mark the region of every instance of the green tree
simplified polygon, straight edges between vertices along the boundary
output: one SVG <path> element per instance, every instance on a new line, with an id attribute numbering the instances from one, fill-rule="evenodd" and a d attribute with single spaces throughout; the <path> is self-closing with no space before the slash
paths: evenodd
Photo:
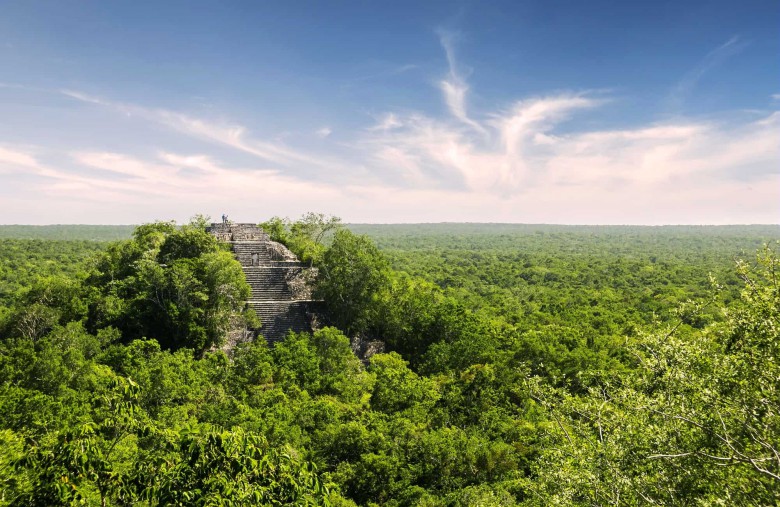
<path id="1" fill-rule="evenodd" d="M 164 348 L 189 347 L 199 353 L 219 345 L 229 329 L 243 325 L 251 325 L 257 320 L 244 310 L 250 291 L 240 266 L 230 253 L 222 249 L 213 236 L 209 234 L 197 223 L 178 228 L 173 223 L 160 222 L 138 226 L 131 241 L 111 246 L 97 263 L 87 282 L 93 292 L 89 323 L 93 331 L 110 325 L 120 330 L 125 341 L 146 337 L 155 337 Z"/>
<path id="2" fill-rule="evenodd" d="M 348 334 L 363 332 L 369 327 L 375 314 L 375 300 L 378 294 L 388 283 L 388 263 L 370 239 L 364 236 L 356 235 L 347 230 L 339 230 L 335 235 L 331 246 L 327 249 L 319 266 L 319 278 L 316 289 L 317 297 L 324 299 L 332 319 L 337 326 Z"/>
<path id="3" fill-rule="evenodd" d="M 173 461 L 161 461 L 158 467 L 147 467 L 141 471 L 149 485 L 141 494 L 153 505 L 196 506 L 215 505 L 324 506 L 331 505 L 331 498 L 339 496 L 332 492 L 332 486 L 320 476 L 315 466 L 296 457 L 289 451 L 269 447 L 263 437 L 237 429 L 233 431 L 201 431 L 182 434 L 177 444 L 177 451 Z"/>
<path id="4" fill-rule="evenodd" d="M 780 351 L 780 289 L 777 279 L 778 257 L 768 247 L 759 254 L 755 267 L 741 261 L 736 268 L 745 285 L 740 300 L 720 307 L 726 318 L 699 331 L 684 324 L 706 309 L 706 304 L 688 302 L 680 308 L 680 323 L 667 332 L 650 334 L 629 346 L 638 362 L 638 369 L 629 372 L 593 373 L 597 380 L 583 397 L 543 387 L 541 378 L 534 379 L 536 398 L 549 409 L 552 420 L 537 467 L 540 479 L 532 485 L 542 504 L 585 503 L 716 503 L 724 501 L 737 505 L 773 505 L 780 499 L 780 364 L 776 359 Z"/>
<path id="5" fill-rule="evenodd" d="M 11 505 L 31 505 L 42 506 L 71 505 L 75 503 L 98 503 L 102 506 L 112 504 L 127 493 L 129 478 L 118 464 L 115 458 L 119 449 L 129 436 L 146 431 L 135 401 L 138 394 L 138 386 L 132 381 L 99 369 L 95 372 L 100 378 L 92 401 L 94 409 L 94 420 L 81 424 L 76 428 L 58 433 L 51 438 L 45 439 L 43 444 L 33 444 L 15 464 L 18 473 L 26 475 L 32 486 L 11 501 Z"/>
<path id="6" fill-rule="evenodd" d="M 387 354 L 377 354 L 371 357 L 369 371 L 375 375 L 376 381 L 371 399 L 371 405 L 373 409 L 387 413 L 405 412 L 418 418 L 426 418 L 426 412 L 432 408 L 440 396 L 436 383 L 429 378 L 421 377 L 408 368 L 407 362 L 402 359 L 397 353 L 392 352 Z"/>
<path id="7" fill-rule="evenodd" d="M 362 364 L 352 351 L 349 339 L 338 329 L 331 327 L 327 327 L 316 331 L 309 336 L 318 357 L 321 377 L 321 393 L 337 396 L 341 399 L 355 403 L 365 402 L 373 387 L 373 377 L 366 372 Z"/>
<path id="8" fill-rule="evenodd" d="M 308 212 L 298 220 L 292 221 L 286 218 L 274 217 L 259 225 L 269 234 L 271 239 L 284 244 L 304 262 L 312 264 L 317 264 L 321 262 L 327 243 L 341 226 L 341 218 L 320 213 Z"/>

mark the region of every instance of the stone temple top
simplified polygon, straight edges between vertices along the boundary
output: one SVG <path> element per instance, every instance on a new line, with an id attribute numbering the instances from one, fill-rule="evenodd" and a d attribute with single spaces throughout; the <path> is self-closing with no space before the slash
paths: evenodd
<path id="1" fill-rule="evenodd" d="M 303 265 L 292 252 L 280 243 L 272 241 L 266 232 L 256 224 L 214 223 L 207 230 L 220 240 L 230 244 L 236 258 L 240 263 L 252 291 L 247 305 L 254 309 L 261 321 L 261 327 L 256 331 L 261 334 L 271 343 L 284 339 L 289 332 L 311 332 L 316 322 L 316 309 L 319 302 L 312 300 L 312 282 L 317 272 Z"/>
<path id="2" fill-rule="evenodd" d="M 270 241 L 270 238 L 266 232 L 256 224 L 246 223 L 213 223 L 206 229 L 220 240 L 228 242 L 239 241 Z"/>

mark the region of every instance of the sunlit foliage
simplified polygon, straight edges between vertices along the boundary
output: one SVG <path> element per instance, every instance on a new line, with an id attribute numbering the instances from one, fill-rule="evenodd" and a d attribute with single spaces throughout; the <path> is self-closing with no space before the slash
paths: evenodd
<path id="1" fill-rule="evenodd" d="M 108 244 L 0 240 L 0 414 L 0 505 L 384 505 L 388 506 L 633 505 L 772 505 L 780 502 L 780 408 L 778 255 L 776 243 L 754 251 L 775 229 L 650 231 L 631 229 L 494 228 L 492 233 L 456 226 L 374 230 L 376 241 L 339 226 L 339 220 L 311 213 L 298 222 L 274 218 L 263 226 L 318 269 L 316 293 L 326 298 L 324 327 L 312 333 L 292 334 L 272 348 L 262 340 L 240 344 L 228 355 L 215 349 L 232 319 L 241 319 L 247 288 L 239 266 L 203 229 L 203 219 L 182 227 L 163 222 L 138 227 L 130 240 Z M 387 349 L 362 362 L 352 349 L 368 340 L 381 340 Z"/>

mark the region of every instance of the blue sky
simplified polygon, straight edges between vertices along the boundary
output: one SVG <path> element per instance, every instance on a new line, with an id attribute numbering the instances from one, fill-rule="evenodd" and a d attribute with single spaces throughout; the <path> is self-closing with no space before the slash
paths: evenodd
<path id="1" fill-rule="evenodd" d="M 5 0 L 0 11 L 0 223 L 136 223 L 158 219 L 185 220 L 197 212 L 255 222 L 273 215 L 296 217 L 309 209 L 338 215 L 351 222 L 436 222 L 441 221 L 620 224 L 713 223 L 777 223 L 780 213 L 780 5 L 777 1 L 591 2 L 572 1 L 492 2 L 77 2 Z"/>

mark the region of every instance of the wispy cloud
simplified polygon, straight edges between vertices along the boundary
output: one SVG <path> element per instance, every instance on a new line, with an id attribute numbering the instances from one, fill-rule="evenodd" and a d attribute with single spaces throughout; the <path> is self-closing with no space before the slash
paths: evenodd
<path id="1" fill-rule="evenodd" d="M 402 124 L 395 113 L 386 113 L 378 120 L 376 124 L 367 129 L 371 131 L 382 130 L 388 130 L 400 127 L 402 126 Z"/>
<path id="2" fill-rule="evenodd" d="M 566 123 L 613 105 L 606 92 L 564 92 L 527 97 L 476 113 L 468 111 L 468 71 L 457 62 L 453 32 L 438 33 L 449 71 L 437 85 L 449 114 L 435 115 L 418 110 L 392 108 L 374 117 L 374 124 L 353 131 L 337 123 L 299 126 L 310 145 L 296 145 L 295 139 L 264 138 L 240 123 L 161 108 L 126 103 L 68 90 L 56 91 L 59 95 L 124 116 L 148 121 L 156 132 L 162 125 L 177 146 L 155 145 L 156 152 L 133 145 L 95 148 L 99 143 L 60 149 L 6 144 L 0 145 L 0 170 L 4 185 L 0 214 L 14 213 L 16 207 L 31 214 L 42 195 L 48 205 L 81 213 L 96 209 L 122 209 L 127 222 L 168 216 L 166 209 L 221 211 L 228 202 L 233 213 L 253 219 L 272 213 L 295 215 L 308 209 L 325 209 L 355 221 L 438 221 L 447 220 L 604 223 L 722 223 L 744 221 L 776 221 L 778 209 L 776 190 L 780 185 L 780 112 L 755 112 L 717 121 L 677 116 L 674 120 L 635 124 L 611 129 L 588 127 L 588 122 Z M 712 51 L 675 87 L 678 100 L 684 100 L 706 73 L 747 45 L 735 37 Z M 338 143 L 330 137 L 338 127 Z M 311 142 L 315 135 L 329 142 Z"/>
<path id="3" fill-rule="evenodd" d="M 148 179 L 153 178 L 157 183 L 165 177 L 152 169 L 136 165 L 128 168 L 120 164 L 109 167 L 101 167 L 106 173 L 123 174 L 132 177 L 126 181 L 103 175 L 88 175 L 78 168 L 68 167 L 64 164 L 50 164 L 42 161 L 40 155 L 30 148 L 18 147 L 0 147 L 0 174 L 30 178 L 34 178 L 38 181 L 29 184 L 39 196 L 49 197 L 65 195 L 87 201 L 112 203 L 119 199 L 127 199 L 129 191 L 144 194 L 159 193 L 172 190 L 164 186 L 149 185 Z M 112 162 L 121 162 L 115 158 Z"/>
<path id="4" fill-rule="evenodd" d="M 482 133 L 485 133 L 485 129 L 477 122 L 469 117 L 467 113 L 466 106 L 467 92 L 470 90 L 468 85 L 458 69 L 455 53 L 454 45 L 456 34 L 447 31 L 439 30 L 439 36 L 440 42 L 445 52 L 449 70 L 447 77 L 440 81 L 440 87 L 444 95 L 445 101 L 452 115 L 465 124 Z"/>
<path id="5" fill-rule="evenodd" d="M 711 51 L 694 67 L 684 75 L 671 91 L 668 98 L 668 105 L 674 110 L 679 109 L 697 86 L 699 82 L 708 72 L 721 65 L 728 59 L 736 55 L 745 49 L 750 44 L 743 40 L 736 34 L 728 40 Z"/>
<path id="6" fill-rule="evenodd" d="M 471 192 L 488 193 L 510 199 L 575 187 L 584 193 L 580 199 L 586 199 L 597 189 L 610 188 L 614 191 L 640 194 L 647 191 L 655 195 L 684 186 L 699 187 L 722 182 L 757 181 L 779 175 L 780 147 L 776 142 L 780 132 L 780 113 L 771 113 L 748 122 L 732 122 L 676 121 L 615 130 L 584 130 L 559 133 L 559 126 L 575 113 L 603 106 L 608 102 L 585 95 L 566 94 L 520 101 L 507 111 L 495 114 L 487 126 L 487 137 L 463 131 L 456 125 L 417 114 L 397 119 L 399 127 L 392 130 L 370 130 L 364 139 L 365 146 L 372 151 L 375 163 L 406 178 L 415 186 L 425 184 Z"/>
<path id="7" fill-rule="evenodd" d="M 18 171 L 23 168 L 30 169 L 38 169 L 38 162 L 32 155 L 26 152 L 0 146 L 0 173 L 10 174 L 10 173 Z"/>
<path id="8" fill-rule="evenodd" d="M 378 178 L 339 188 L 289 177 L 276 170 L 257 171 L 222 166 L 206 155 L 161 154 L 158 160 L 140 160 L 130 156 L 107 152 L 73 153 L 73 160 L 82 166 L 123 174 L 131 178 L 119 181 L 80 177 L 52 186 L 50 192 L 89 188 L 113 193 L 169 195 L 180 191 L 201 199 L 230 189 L 285 188 L 299 196 L 312 196 L 322 187 L 337 199 L 353 202 L 381 187 L 386 195 L 367 205 L 386 207 L 389 195 L 401 202 L 425 195 L 433 202 L 463 205 L 467 195 L 509 219 L 513 209 L 528 211 L 529 204 L 544 198 L 563 206 L 586 207 L 598 198 L 600 214 L 594 214 L 592 220 L 605 217 L 611 207 L 651 205 L 646 196 L 655 195 L 660 206 L 694 183 L 700 196 L 708 185 L 722 199 L 726 182 L 755 181 L 762 185 L 777 177 L 778 149 L 775 141 L 779 130 L 777 113 L 746 123 L 671 122 L 618 130 L 594 130 L 559 132 L 559 127 L 573 115 L 607 105 L 609 101 L 586 94 L 562 94 L 522 100 L 507 109 L 490 114 L 482 132 L 461 129 L 457 122 L 429 117 L 420 113 L 388 113 L 374 126 L 366 129 L 352 156 L 354 162 L 365 166 Z M 191 117 L 154 112 L 156 120 L 184 131 L 248 151 L 241 128 L 215 128 Z M 31 166 L 30 159 L 16 152 L 4 157 Z M 388 185 L 396 189 L 388 193 Z"/>
<path id="9" fill-rule="evenodd" d="M 311 154 L 307 151 L 297 150 L 279 143 L 251 138 L 245 126 L 220 122 L 210 121 L 162 108 L 150 108 L 108 100 L 71 90 L 61 90 L 62 94 L 80 101 L 109 108 L 124 114 L 138 117 L 161 124 L 181 133 L 201 140 L 226 146 L 289 169 L 306 168 L 310 177 L 319 169 L 323 177 L 333 177 L 334 172 L 342 176 L 350 175 L 350 165 L 338 160 L 331 160 L 327 154 Z M 317 131 L 317 136 L 326 137 L 331 133 L 328 127 Z"/>
<path id="10" fill-rule="evenodd" d="M 78 180 L 80 176 L 70 174 L 66 171 L 49 166 L 40 160 L 40 156 L 36 148 L 27 146 L 0 146 L 0 174 L 11 175 L 31 176 L 41 178 L 51 182 L 61 182 Z"/>
<path id="11" fill-rule="evenodd" d="M 502 195 L 519 192 L 527 185 L 532 174 L 539 146 L 554 143 L 554 137 L 549 135 L 555 126 L 576 110 L 593 107 L 603 102 L 583 95 L 562 95 L 519 101 L 508 111 L 494 114 L 479 133 L 466 132 L 449 122 L 434 119 L 418 113 L 401 118 L 394 115 L 386 117 L 380 126 L 390 123 L 394 128 L 371 128 L 364 140 L 365 145 L 374 149 L 374 158 L 385 162 L 388 170 L 401 168 L 404 174 L 412 175 L 415 184 L 425 180 L 449 187 L 493 192 Z"/>
<path id="12" fill-rule="evenodd" d="M 400 75 L 419 68 L 418 64 L 404 64 L 396 65 L 381 63 L 383 70 L 352 78 L 349 80 L 355 82 L 375 80 L 375 79 L 386 78 Z"/>
<path id="13" fill-rule="evenodd" d="M 318 137 L 323 138 L 323 139 L 328 137 L 332 134 L 333 130 L 330 127 L 326 126 L 317 130 L 315 133 Z"/>
<path id="14" fill-rule="evenodd" d="M 255 201 L 258 189 L 274 189 L 263 197 L 264 202 L 286 199 L 291 195 L 313 197 L 317 195 L 333 198 L 336 192 L 323 183 L 302 181 L 285 176 L 277 171 L 226 166 L 208 155 L 200 154 L 185 155 L 163 151 L 153 158 L 141 158 L 123 153 L 94 151 L 75 151 L 55 165 L 45 163 L 33 153 L 16 148 L 0 147 L 0 173 L 40 177 L 40 181 L 34 184 L 35 192 L 52 200 L 76 197 L 80 200 L 97 202 L 112 206 L 131 203 L 143 208 L 143 203 L 180 203 L 184 209 L 198 209 L 198 202 L 225 201 L 225 196 L 230 195 L 236 200 Z"/>

